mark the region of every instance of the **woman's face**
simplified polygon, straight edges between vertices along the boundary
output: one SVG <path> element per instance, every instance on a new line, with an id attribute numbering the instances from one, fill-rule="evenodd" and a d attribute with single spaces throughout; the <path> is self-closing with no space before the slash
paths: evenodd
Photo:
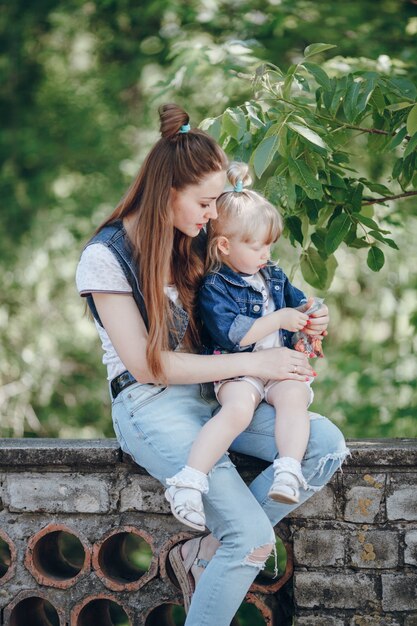
<path id="1" fill-rule="evenodd" d="M 210 173 L 203 178 L 201 182 L 195 185 L 190 185 L 179 191 L 174 189 L 171 190 L 171 204 L 174 219 L 173 223 L 176 228 L 184 234 L 193 237 L 197 236 L 205 224 L 211 219 L 217 219 L 216 201 L 219 196 L 223 192 L 226 181 L 226 171 L 217 171 Z"/>

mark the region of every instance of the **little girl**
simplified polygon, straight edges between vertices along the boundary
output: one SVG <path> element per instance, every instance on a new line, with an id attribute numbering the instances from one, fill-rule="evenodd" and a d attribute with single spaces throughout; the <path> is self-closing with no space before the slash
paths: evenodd
<path id="1" fill-rule="evenodd" d="M 306 296 L 291 284 L 281 269 L 270 261 L 271 245 L 279 239 L 283 228 L 282 220 L 276 209 L 260 194 L 243 188 L 250 182 L 247 164 L 233 162 L 228 169 L 228 178 L 234 190 L 225 192 L 217 200 L 218 219 L 210 221 L 208 233 L 207 264 L 208 271 L 199 293 L 199 307 L 207 338 L 205 342 L 213 353 L 251 351 L 283 346 L 291 347 L 291 334 L 308 327 L 310 317 L 301 311 L 308 308 Z M 307 409 L 312 400 L 311 379 L 298 375 L 296 366 L 291 378 L 283 381 L 267 380 L 246 376 L 216 382 L 214 388 L 221 410 L 205 424 L 194 442 L 185 467 L 167 481 L 168 488 L 165 493 L 175 517 L 193 529 L 204 530 L 205 520 L 201 495 L 208 492 L 207 474 L 230 446 L 236 437 L 247 428 L 259 403 L 263 400 L 274 406 L 276 413 L 275 437 L 279 456 L 274 462 L 274 479 L 268 494 L 273 500 L 286 503 L 297 503 L 299 499 L 299 487 L 307 488 L 300 463 L 304 455 L 309 437 L 309 418 Z"/>

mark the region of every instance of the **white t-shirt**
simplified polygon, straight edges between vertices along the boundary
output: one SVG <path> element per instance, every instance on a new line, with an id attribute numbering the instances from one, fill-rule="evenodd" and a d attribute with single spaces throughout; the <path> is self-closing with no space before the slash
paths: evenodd
<path id="1" fill-rule="evenodd" d="M 269 314 L 275 311 L 276 308 L 272 297 L 271 297 L 264 279 L 260 271 L 250 276 L 241 275 L 242 279 L 262 294 L 263 299 L 262 312 L 262 316 Z M 275 347 L 281 347 L 279 332 L 279 330 L 266 336 L 255 343 L 254 351 Z"/>
<path id="2" fill-rule="evenodd" d="M 99 243 L 88 245 L 82 254 L 76 272 L 76 285 L 81 296 L 86 296 L 92 293 L 101 292 L 123 294 L 127 296 L 132 296 L 132 289 L 117 259 L 106 245 Z M 107 367 L 107 377 L 110 381 L 127 369 L 119 357 L 105 329 L 94 320 L 103 348 L 103 362 Z M 165 294 L 179 307 L 178 292 L 175 286 L 170 285 L 165 287 Z"/>

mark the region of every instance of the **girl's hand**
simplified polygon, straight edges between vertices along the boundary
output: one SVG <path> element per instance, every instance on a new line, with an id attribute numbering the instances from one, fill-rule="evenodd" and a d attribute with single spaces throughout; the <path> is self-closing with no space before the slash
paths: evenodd
<path id="1" fill-rule="evenodd" d="M 316 375 L 307 358 L 304 354 L 288 348 L 283 347 L 263 350 L 251 353 L 252 361 L 251 371 L 249 375 L 258 376 L 264 379 L 285 380 L 289 379 L 300 381 L 305 381 L 307 377 L 312 377 Z"/>
<path id="2" fill-rule="evenodd" d="M 321 308 L 317 312 L 310 315 L 309 318 L 309 323 L 303 330 L 306 334 L 311 335 L 320 335 L 327 336 L 327 329 L 329 322 L 329 311 L 327 306 L 323 304 Z"/>
<path id="3" fill-rule="evenodd" d="M 309 320 L 308 315 L 293 308 L 284 308 L 275 312 L 276 317 L 278 318 L 279 326 L 281 328 L 292 332 L 296 332 L 301 330 L 305 327 Z"/>

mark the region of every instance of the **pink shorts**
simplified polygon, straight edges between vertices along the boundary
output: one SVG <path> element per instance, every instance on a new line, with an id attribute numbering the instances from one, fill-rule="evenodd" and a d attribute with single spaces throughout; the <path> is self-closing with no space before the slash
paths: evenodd
<path id="1" fill-rule="evenodd" d="M 272 380 L 264 380 L 260 378 L 247 376 L 243 376 L 235 378 L 214 382 L 214 389 L 217 400 L 218 398 L 218 392 L 223 385 L 230 382 L 238 382 L 245 381 L 252 385 L 257 391 L 260 397 L 260 401 L 264 400 L 269 404 L 268 393 L 272 387 L 282 381 Z M 312 379 L 304 383 L 309 387 L 310 393 L 310 398 L 307 406 L 310 406 L 314 398 L 314 393 L 311 387 L 311 383 L 313 379 Z"/>

